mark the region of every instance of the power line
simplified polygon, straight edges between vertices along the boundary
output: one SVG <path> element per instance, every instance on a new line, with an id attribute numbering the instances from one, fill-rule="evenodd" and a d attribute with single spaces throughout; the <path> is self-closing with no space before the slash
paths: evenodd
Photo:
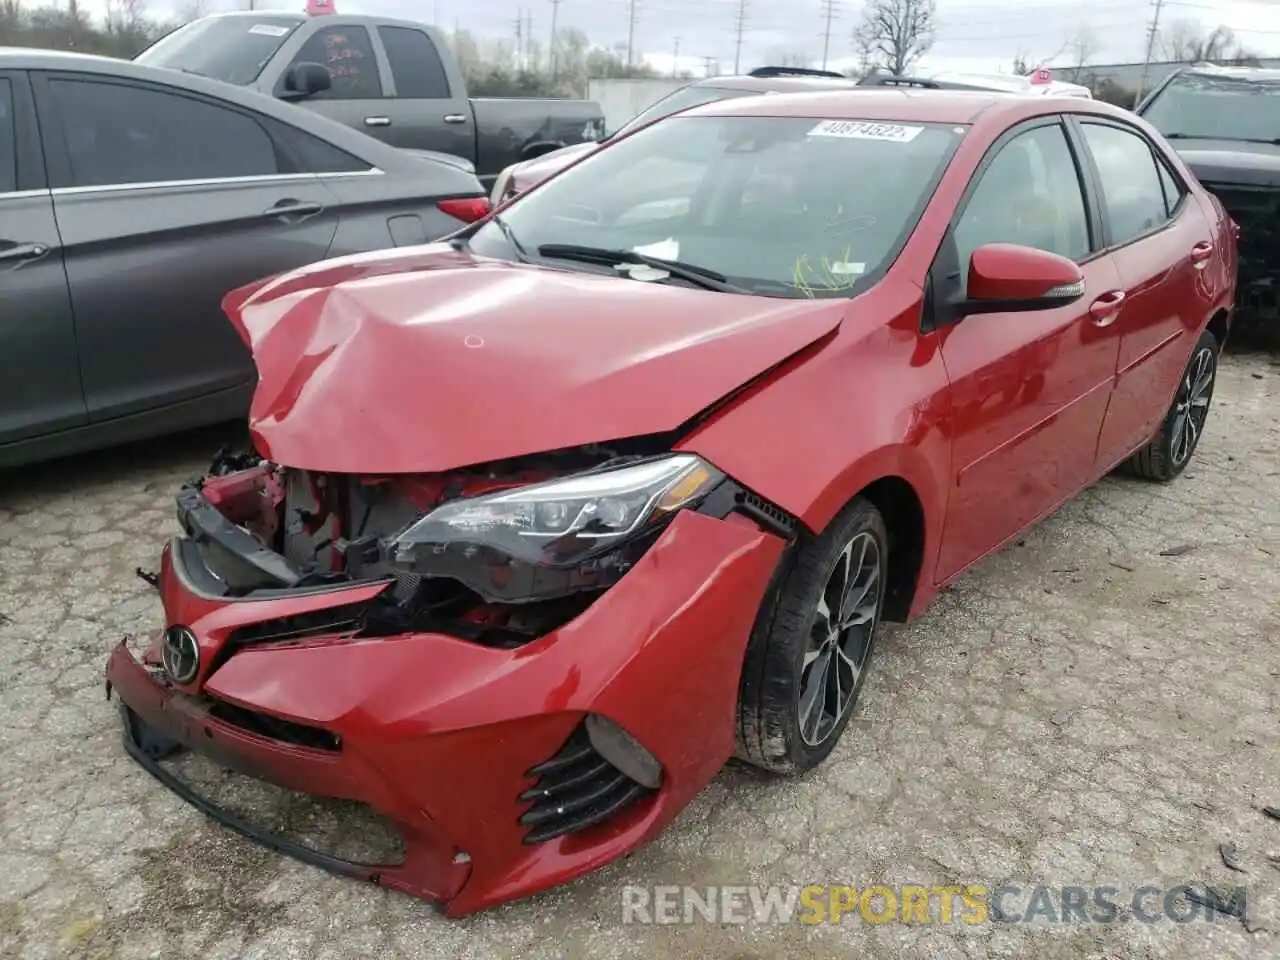
<path id="1" fill-rule="evenodd" d="M 740 74 L 740 62 L 746 16 L 747 0 L 739 0 L 736 18 L 736 39 L 734 69 L 734 75 Z"/>

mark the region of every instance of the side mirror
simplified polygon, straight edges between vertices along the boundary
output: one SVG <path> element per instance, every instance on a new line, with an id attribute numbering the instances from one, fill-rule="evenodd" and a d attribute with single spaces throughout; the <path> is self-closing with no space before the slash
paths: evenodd
<path id="1" fill-rule="evenodd" d="M 332 78 L 327 68 L 321 64 L 312 62 L 302 62 L 291 65 L 284 77 L 284 89 L 287 99 L 301 99 L 330 89 L 332 85 Z"/>
<path id="2" fill-rule="evenodd" d="M 1080 299 L 1085 293 L 1084 279 L 1079 267 L 1072 261 L 1060 255 L 1027 246 L 1003 243 L 991 243 L 979 247 L 972 253 L 968 267 L 967 296 L 958 307 L 960 314 L 1037 311 L 1066 306 Z"/>

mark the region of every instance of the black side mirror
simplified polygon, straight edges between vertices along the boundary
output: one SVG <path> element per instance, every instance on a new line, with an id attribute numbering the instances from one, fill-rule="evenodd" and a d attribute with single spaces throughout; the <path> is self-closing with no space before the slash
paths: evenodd
<path id="1" fill-rule="evenodd" d="M 284 96 L 289 99 L 302 99 L 330 89 L 332 85 L 332 78 L 327 68 L 322 64 L 311 62 L 301 62 L 291 65 L 284 77 Z"/>

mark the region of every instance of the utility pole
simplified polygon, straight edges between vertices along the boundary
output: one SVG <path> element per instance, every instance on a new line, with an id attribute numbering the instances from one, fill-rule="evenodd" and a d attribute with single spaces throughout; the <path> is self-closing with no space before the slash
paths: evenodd
<path id="1" fill-rule="evenodd" d="M 1140 101 L 1146 88 L 1149 66 L 1153 56 L 1154 48 L 1158 33 L 1160 15 L 1162 10 L 1163 0 L 1154 0 L 1154 13 L 1149 29 L 1143 67 L 1137 91 L 1135 92 L 1134 107 Z"/>
<path id="2" fill-rule="evenodd" d="M 747 0 L 739 0 L 738 9 L 736 17 L 736 39 L 734 69 L 734 75 L 740 74 L 740 60 L 746 16 Z"/>
<path id="3" fill-rule="evenodd" d="M 527 70 L 536 70 L 538 65 L 534 62 L 535 52 L 532 47 L 533 38 L 532 11 L 526 11 L 524 36 L 525 40 L 525 61 L 524 68 Z"/>
<path id="4" fill-rule="evenodd" d="M 677 36 L 674 39 L 673 57 L 671 74 L 673 79 L 678 76 L 678 66 L 681 38 Z"/>
<path id="5" fill-rule="evenodd" d="M 826 70 L 828 62 L 829 47 L 832 28 L 832 24 L 835 14 L 837 0 L 823 0 L 823 12 L 825 16 L 824 42 L 823 46 L 822 69 Z"/>
<path id="6" fill-rule="evenodd" d="M 523 9 L 518 9 L 515 21 L 516 61 L 516 69 L 519 70 L 522 64 L 523 48 Z"/>
<path id="7" fill-rule="evenodd" d="M 634 35 L 636 20 L 636 0 L 629 0 L 628 36 L 626 65 L 629 71 L 633 63 Z"/>
<path id="8" fill-rule="evenodd" d="M 711 75 L 712 64 L 714 61 L 714 57 L 710 56 L 704 56 L 701 58 L 704 62 L 704 77 L 710 77 Z"/>
<path id="9" fill-rule="evenodd" d="M 550 0 L 552 7 L 549 53 L 551 82 L 554 84 L 557 77 L 557 23 L 558 7 L 562 0 Z"/>

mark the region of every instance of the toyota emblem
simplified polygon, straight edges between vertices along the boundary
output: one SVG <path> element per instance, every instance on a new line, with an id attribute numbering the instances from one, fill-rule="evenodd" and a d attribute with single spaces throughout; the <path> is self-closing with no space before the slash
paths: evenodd
<path id="1" fill-rule="evenodd" d="M 166 671 L 174 682 L 181 685 L 190 683 L 198 674 L 200 663 L 200 652 L 196 637 L 188 628 L 180 626 L 172 626 L 165 631 L 162 653 L 162 662 Z"/>

